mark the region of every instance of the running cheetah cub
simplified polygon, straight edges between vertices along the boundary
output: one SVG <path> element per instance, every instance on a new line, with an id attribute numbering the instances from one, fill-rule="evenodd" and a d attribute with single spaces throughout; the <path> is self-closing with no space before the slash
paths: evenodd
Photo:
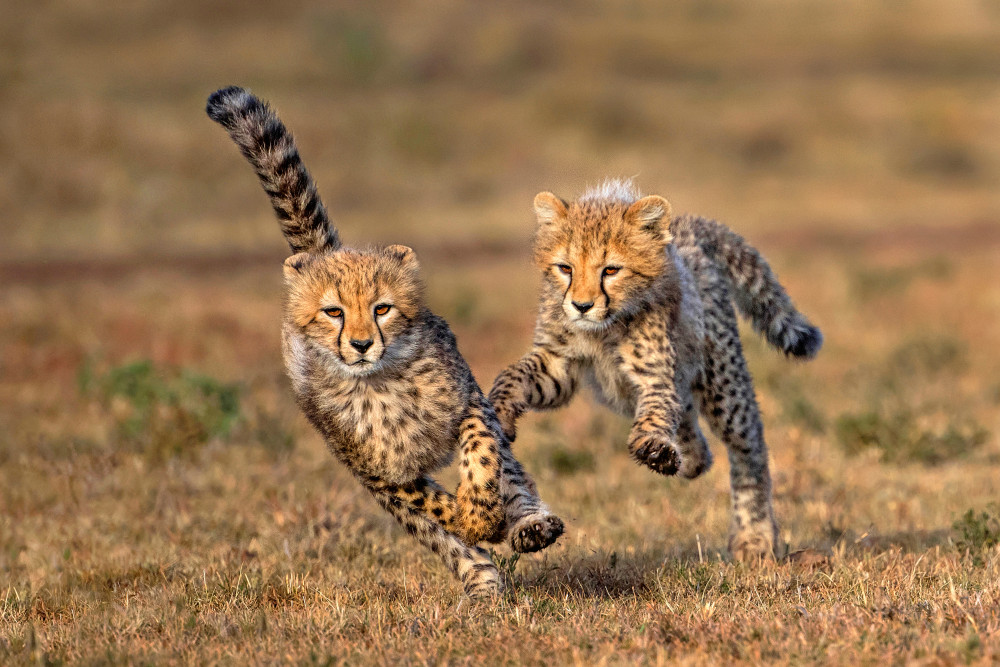
<path id="1" fill-rule="evenodd" d="M 699 411 L 729 451 L 732 503 L 729 548 L 734 557 L 747 560 L 775 553 L 777 526 L 772 507 L 767 448 L 752 382 L 742 351 L 733 303 L 771 344 L 790 356 L 812 358 L 822 346 L 822 335 L 795 307 L 761 255 L 725 225 L 702 217 L 672 217 L 670 204 L 660 196 L 642 197 L 631 181 L 609 181 L 570 204 L 545 191 L 533 201 L 538 221 L 534 256 L 544 278 L 532 351 L 499 374 L 489 394 L 508 438 L 514 440 L 516 419 L 527 409 L 553 409 L 571 400 L 581 379 L 591 386 L 599 400 L 621 414 L 634 418 L 627 444 L 633 459 L 662 474 L 695 478 L 709 468 L 713 461 L 698 423 Z"/>
<path id="2" fill-rule="evenodd" d="M 500 574 L 478 541 L 507 542 L 515 552 L 530 552 L 549 546 L 563 531 L 563 524 L 538 498 L 532 481 L 514 458 L 494 412 L 456 346 L 456 340 L 445 321 L 428 310 L 423 301 L 424 290 L 415 253 L 403 245 L 362 251 L 343 247 L 287 129 L 267 105 L 241 88 L 226 88 L 210 96 L 206 109 L 210 117 L 224 126 L 255 169 L 269 197 L 294 255 L 284 262 L 286 293 L 282 331 L 284 361 L 299 405 L 334 454 L 389 513 L 420 542 L 440 556 L 471 597 L 495 596 L 502 588 Z M 460 482 L 455 496 L 448 493 L 427 475 L 451 462 L 457 448 L 460 452 Z"/>

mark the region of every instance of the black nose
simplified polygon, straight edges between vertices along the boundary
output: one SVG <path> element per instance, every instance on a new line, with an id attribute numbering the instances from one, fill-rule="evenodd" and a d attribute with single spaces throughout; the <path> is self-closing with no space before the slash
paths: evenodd
<path id="1" fill-rule="evenodd" d="M 362 353 L 366 352 L 373 344 L 373 339 L 361 340 L 352 339 L 350 342 L 351 346 L 359 352 Z"/>
<path id="2" fill-rule="evenodd" d="M 585 313 L 591 309 L 594 304 L 593 301 L 585 303 L 580 303 L 573 301 L 572 303 L 575 308 L 581 313 Z"/>

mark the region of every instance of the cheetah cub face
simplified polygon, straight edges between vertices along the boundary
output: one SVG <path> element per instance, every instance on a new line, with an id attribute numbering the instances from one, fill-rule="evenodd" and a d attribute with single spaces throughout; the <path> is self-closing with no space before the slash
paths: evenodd
<path id="1" fill-rule="evenodd" d="M 535 262 L 542 271 L 544 289 L 549 297 L 557 299 L 562 307 L 555 312 L 571 327 L 582 330 L 599 331 L 621 318 L 639 310 L 647 299 L 649 289 L 666 265 L 665 247 L 672 239 L 669 229 L 671 208 L 667 200 L 657 196 L 644 197 L 630 206 L 615 202 L 585 199 L 570 205 L 547 191 L 536 196 L 534 206 L 538 221 L 535 245 Z"/>
<path id="2" fill-rule="evenodd" d="M 415 354 L 418 332 L 412 323 L 422 308 L 423 287 L 415 254 L 409 247 L 394 245 L 382 249 L 366 250 L 343 249 L 325 254 L 301 253 L 288 258 L 284 265 L 286 289 L 286 313 L 309 342 L 325 356 L 330 366 L 345 376 L 359 377 L 372 375 L 394 365 L 408 361 Z"/>

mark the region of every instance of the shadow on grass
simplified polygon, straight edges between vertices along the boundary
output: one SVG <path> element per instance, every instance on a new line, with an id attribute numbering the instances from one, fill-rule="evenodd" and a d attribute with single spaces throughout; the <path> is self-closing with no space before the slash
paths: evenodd
<path id="1" fill-rule="evenodd" d="M 556 597 L 569 594 L 576 598 L 593 599 L 613 599 L 641 594 L 650 589 L 653 577 L 663 562 L 663 554 L 650 551 L 621 555 L 616 551 L 599 550 L 584 555 L 559 559 L 554 562 L 547 559 L 530 568 L 525 568 L 517 575 L 521 588 L 527 591 Z"/>
<path id="2" fill-rule="evenodd" d="M 846 545 L 845 554 L 854 555 L 877 553 L 897 549 L 904 553 L 919 553 L 938 546 L 948 546 L 954 533 L 953 528 L 945 528 L 899 531 L 882 535 L 873 530 L 858 535 L 852 529 L 832 535 L 827 539 L 819 541 L 819 548 L 826 551 L 836 550 L 839 545 Z"/>
<path id="3" fill-rule="evenodd" d="M 905 553 L 919 553 L 938 546 L 949 546 L 954 532 L 950 527 L 929 530 L 902 531 L 885 535 L 875 535 L 864 538 L 855 546 L 855 550 L 863 551 L 880 552 L 896 548 Z"/>
<path id="4" fill-rule="evenodd" d="M 690 581 L 692 586 L 698 585 L 699 574 L 719 559 L 714 552 L 703 551 L 703 560 L 699 561 L 697 547 L 680 550 L 667 550 L 645 549 L 623 554 L 615 550 L 599 550 L 554 562 L 544 561 L 534 568 L 523 570 L 519 576 L 521 586 L 528 591 L 556 596 L 570 595 L 576 598 L 608 600 L 640 596 L 654 590 L 666 570 L 672 577 L 679 576 Z"/>
<path id="5" fill-rule="evenodd" d="M 706 588 L 722 562 L 728 566 L 732 562 L 727 552 L 718 544 L 702 545 L 700 550 L 696 542 L 662 550 L 645 549 L 623 554 L 615 550 L 600 550 L 555 561 L 546 560 L 518 572 L 519 587 L 528 592 L 559 597 L 566 595 L 585 600 L 611 600 L 639 596 L 655 591 L 664 577 L 676 584 L 680 582 L 695 589 Z M 950 527 L 927 530 L 900 531 L 882 535 L 873 532 L 858 534 L 848 531 L 816 541 L 813 545 L 801 544 L 774 562 L 763 565 L 744 564 L 737 566 L 765 571 L 784 570 L 794 571 L 802 567 L 829 567 L 833 553 L 842 549 L 846 560 L 862 559 L 866 556 L 897 550 L 905 554 L 919 554 L 938 547 L 950 547 L 954 532 Z"/>

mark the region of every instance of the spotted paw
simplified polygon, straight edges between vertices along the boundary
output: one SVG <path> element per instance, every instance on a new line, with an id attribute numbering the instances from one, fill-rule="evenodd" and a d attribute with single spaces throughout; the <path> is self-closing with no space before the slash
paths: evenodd
<path id="1" fill-rule="evenodd" d="M 654 435 L 643 434 L 633 439 L 629 447 L 633 457 L 636 461 L 663 475 L 671 476 L 676 474 L 681 466 L 681 458 L 675 446 L 668 441 Z"/>
<path id="2" fill-rule="evenodd" d="M 564 531 L 564 522 L 555 515 L 535 513 L 523 517 L 512 526 L 509 535 L 509 543 L 512 550 L 518 553 L 526 553 L 538 551 L 547 547 L 556 541 Z"/>

